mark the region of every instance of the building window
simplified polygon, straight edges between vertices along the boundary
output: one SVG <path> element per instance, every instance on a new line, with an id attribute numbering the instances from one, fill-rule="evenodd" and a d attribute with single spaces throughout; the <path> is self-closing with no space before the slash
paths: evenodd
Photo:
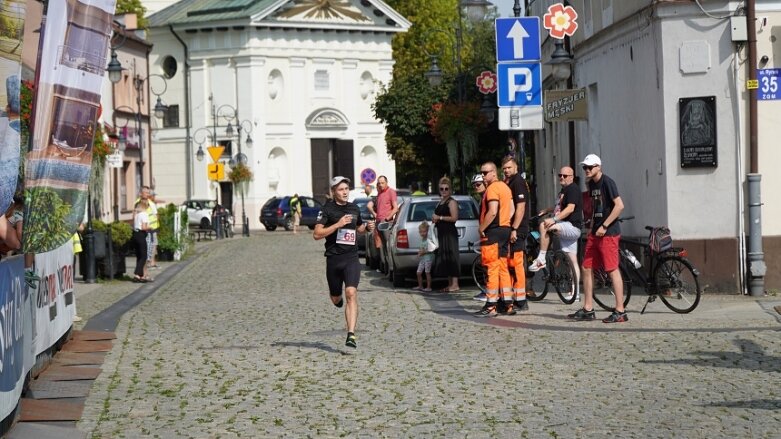
<path id="1" fill-rule="evenodd" d="M 179 105 L 169 105 L 167 109 L 163 118 L 163 128 L 175 128 L 179 127 Z"/>
<path id="2" fill-rule="evenodd" d="M 222 155 L 223 158 L 230 158 L 233 156 L 232 147 L 232 141 L 228 140 L 222 140 L 218 142 L 218 146 L 223 146 L 224 148 Z"/>
<path id="3" fill-rule="evenodd" d="M 170 79 L 174 77 L 178 69 L 178 65 L 175 58 L 171 56 L 164 57 L 162 64 L 162 68 L 166 79 Z"/>
<path id="4" fill-rule="evenodd" d="M 327 70 L 316 70 L 314 77 L 315 91 L 328 91 L 330 87 L 330 83 L 329 74 Z"/>

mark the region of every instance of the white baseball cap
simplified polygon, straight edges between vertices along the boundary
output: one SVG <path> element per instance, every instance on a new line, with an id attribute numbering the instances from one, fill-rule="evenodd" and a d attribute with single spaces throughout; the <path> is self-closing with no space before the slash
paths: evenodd
<path id="1" fill-rule="evenodd" d="M 601 166 L 601 159 L 595 154 L 590 154 L 585 157 L 585 158 L 581 163 L 582 165 L 591 166 Z"/>
<path id="2" fill-rule="evenodd" d="M 330 188 L 332 189 L 336 186 L 343 182 L 345 182 L 349 184 L 351 181 L 350 179 L 342 176 L 335 176 L 337 177 L 333 177 L 330 181 Z"/>
<path id="3" fill-rule="evenodd" d="M 472 184 L 479 183 L 483 183 L 484 181 L 482 174 L 475 174 L 472 179 Z"/>

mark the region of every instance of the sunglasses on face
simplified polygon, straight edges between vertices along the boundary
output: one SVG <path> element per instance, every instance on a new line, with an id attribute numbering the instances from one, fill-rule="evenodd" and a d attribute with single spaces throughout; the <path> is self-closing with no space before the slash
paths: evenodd
<path id="1" fill-rule="evenodd" d="M 599 166 L 597 165 L 591 166 L 587 165 L 583 165 L 582 168 L 585 171 L 590 171 L 594 168 Z"/>
<path id="2" fill-rule="evenodd" d="M 491 170 L 485 171 L 482 170 L 480 171 L 483 176 L 484 176 L 490 173 L 491 172 L 492 172 Z"/>
<path id="3" fill-rule="evenodd" d="M 448 191 L 450 190 L 449 187 L 440 187 L 439 190 L 442 191 Z"/>
<path id="4" fill-rule="evenodd" d="M 558 174 L 558 177 L 561 178 L 566 178 L 571 176 L 573 175 L 562 174 Z"/>

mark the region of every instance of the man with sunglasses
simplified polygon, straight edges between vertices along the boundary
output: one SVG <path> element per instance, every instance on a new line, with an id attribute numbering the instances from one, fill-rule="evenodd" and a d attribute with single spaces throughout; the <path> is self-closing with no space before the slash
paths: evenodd
<path id="1" fill-rule="evenodd" d="M 526 244 L 526 239 L 529 232 L 529 207 L 530 197 L 527 183 L 518 171 L 518 164 L 514 156 L 508 155 L 502 161 L 502 169 L 504 176 L 504 181 L 511 190 L 514 209 L 511 224 L 511 233 L 509 239 L 509 253 L 506 260 L 508 271 L 513 268 L 514 276 L 510 278 L 513 282 L 513 304 L 502 311 L 504 315 L 515 315 L 519 311 L 525 311 L 529 309 L 526 297 L 525 256 Z"/>
<path id="2" fill-rule="evenodd" d="M 575 271 L 575 285 L 577 289 L 580 272 L 577 257 L 577 247 L 583 221 L 582 198 L 578 185 L 574 184 L 574 170 L 568 166 L 563 166 L 558 175 L 561 188 L 558 197 L 558 201 L 554 209 L 552 218 L 547 218 L 539 224 L 540 242 L 540 251 L 538 256 L 532 264 L 528 267 L 531 272 L 536 272 L 546 267 L 546 254 L 551 240 L 549 234 L 553 233 L 559 236 L 561 249 L 569 256 Z M 572 294 L 578 294 L 574 290 Z"/>
<path id="3" fill-rule="evenodd" d="M 513 199 L 511 190 L 505 183 L 498 178 L 496 165 L 492 162 L 487 162 L 480 166 L 486 188 L 481 204 L 479 228 L 481 240 L 481 248 L 482 262 L 487 270 L 486 294 L 487 298 L 486 303 L 481 310 L 475 313 L 475 317 L 493 317 L 497 315 L 497 308 L 500 292 L 508 310 L 512 311 L 513 303 L 512 284 L 505 259 L 507 255 L 510 236 L 513 211 Z"/>
<path id="4" fill-rule="evenodd" d="M 605 323 L 614 323 L 627 322 L 628 318 L 623 306 L 623 284 L 621 274 L 618 268 L 619 258 L 620 227 L 617 221 L 624 207 L 615 182 L 601 171 L 601 160 L 596 154 L 588 154 L 581 164 L 586 176 L 587 184 L 592 200 L 592 229 L 588 236 L 584 256 L 583 265 L 584 307 L 567 317 L 577 320 L 592 320 L 596 318 L 593 309 L 593 268 L 602 268 L 609 274 L 612 284 L 616 303 L 615 310 L 609 317 L 601 320 Z"/>

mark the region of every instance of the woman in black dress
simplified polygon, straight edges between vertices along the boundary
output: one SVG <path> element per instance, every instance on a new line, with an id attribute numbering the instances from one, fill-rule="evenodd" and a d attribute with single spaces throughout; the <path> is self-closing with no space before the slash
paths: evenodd
<path id="1" fill-rule="evenodd" d="M 455 225 L 458 219 L 458 203 L 451 197 L 452 187 L 449 177 L 442 177 L 439 182 L 439 191 L 442 199 L 435 209 L 432 219 L 436 226 L 439 243 L 435 261 L 436 272 L 438 276 L 448 276 L 448 286 L 439 291 L 446 292 L 452 292 L 459 291 L 459 281 L 460 267 L 458 233 Z"/>

